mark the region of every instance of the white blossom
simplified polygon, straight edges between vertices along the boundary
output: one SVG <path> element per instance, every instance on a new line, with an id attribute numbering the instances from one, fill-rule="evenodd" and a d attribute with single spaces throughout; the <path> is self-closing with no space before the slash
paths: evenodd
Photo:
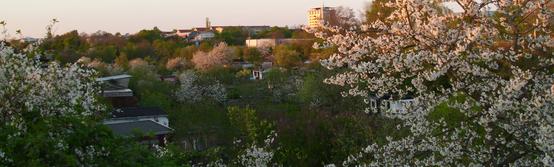
<path id="1" fill-rule="evenodd" d="M 105 110 L 105 106 L 100 103 L 96 97 L 100 93 L 99 84 L 95 80 L 96 72 L 82 67 L 79 63 L 62 66 L 55 62 L 45 63 L 32 58 L 28 55 L 21 53 L 16 53 L 13 49 L 0 43 L 0 126 L 17 128 L 17 131 L 12 134 L 8 134 L 7 139 L 28 136 L 27 129 L 34 124 L 26 121 L 48 120 L 48 118 L 55 118 L 68 117 L 76 119 L 84 118 L 90 120 L 93 116 L 101 114 Z M 97 148 L 91 145 L 79 149 L 71 150 L 66 141 L 61 139 L 73 133 L 70 127 L 62 128 L 62 132 L 47 129 L 47 136 L 43 136 L 44 140 L 56 141 L 52 151 L 63 152 L 74 152 L 80 162 L 91 162 L 95 157 L 108 155 L 108 152 L 103 148 Z M 0 150 L 0 163 L 5 162 L 10 163 L 12 160 L 6 157 L 5 153 Z M 30 119 L 29 115 L 34 115 Z"/>
<path id="2" fill-rule="evenodd" d="M 210 98 L 218 102 L 222 103 L 227 100 L 227 93 L 226 89 L 223 84 L 219 83 L 217 80 L 216 83 L 207 85 L 201 85 L 198 83 L 199 77 L 194 71 L 188 70 L 179 75 L 179 80 L 181 84 L 179 89 L 175 92 L 178 101 L 183 102 L 194 103 L 206 98 Z"/>
<path id="3" fill-rule="evenodd" d="M 24 113 L 33 112 L 38 112 L 41 117 L 49 117 L 63 115 L 83 117 L 91 116 L 105 110 L 104 108 L 95 97 L 100 92 L 98 83 L 94 81 L 96 73 L 92 70 L 88 70 L 77 64 L 62 66 L 54 62 L 45 64 L 27 57 L 25 54 L 15 53 L 13 49 L 0 44 L 0 120 L 5 125 L 10 125 L 18 127 L 24 131 L 26 124 L 22 118 Z"/>
<path id="4" fill-rule="evenodd" d="M 271 145 L 274 141 L 277 134 L 273 131 L 270 135 L 268 135 L 266 139 L 263 144 L 264 145 L 259 146 L 255 143 L 251 144 L 244 152 L 243 154 L 239 155 L 239 162 L 241 166 L 262 167 L 272 166 L 272 162 L 274 154 L 271 149 L 270 147 Z"/>
<path id="5" fill-rule="evenodd" d="M 552 10 L 546 6 L 551 1 L 510 1 L 506 0 L 492 1 L 486 0 L 482 1 L 466 0 L 454 1 L 465 10 L 458 14 L 441 12 L 436 5 L 445 1 L 429 0 L 396 0 L 386 5 L 395 9 L 387 20 L 388 25 L 381 22 L 371 23 L 360 30 L 347 30 L 334 28 L 314 33 L 325 41 L 323 45 L 335 45 L 339 51 L 321 64 L 329 69 L 350 69 L 327 79 L 325 82 L 350 88 L 342 95 L 369 97 L 369 96 L 384 97 L 390 96 L 392 100 L 398 100 L 409 95 L 413 96 L 414 102 L 408 108 L 408 112 L 398 112 L 386 109 L 381 114 L 387 117 L 403 120 L 402 128 L 410 130 L 409 136 L 398 138 L 390 138 L 389 142 L 383 145 L 374 144 L 348 157 L 343 165 L 382 166 L 452 166 L 456 165 L 479 166 L 551 166 L 554 155 L 553 145 L 554 99 L 554 75 L 552 71 L 554 67 L 550 34 L 552 29 Z M 464 115 L 456 123 L 448 122 L 443 118 L 431 120 L 430 115 L 437 112 L 448 112 Z M 487 10 L 490 5 L 496 6 L 498 16 L 490 17 Z M 437 106 L 447 103 L 448 111 L 436 111 Z M 525 18 L 533 18 L 528 22 Z"/>

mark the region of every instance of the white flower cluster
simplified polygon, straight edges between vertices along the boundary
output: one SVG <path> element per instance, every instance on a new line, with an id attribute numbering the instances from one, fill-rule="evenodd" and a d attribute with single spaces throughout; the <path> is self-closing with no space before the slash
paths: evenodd
<path id="1" fill-rule="evenodd" d="M 100 114 L 106 108 L 95 98 L 100 92 L 99 85 L 95 80 L 96 72 L 83 68 L 78 64 L 74 64 L 62 66 L 54 62 L 46 63 L 33 59 L 28 55 L 20 53 L 16 53 L 13 49 L 4 45 L 0 44 L 0 127 L 14 127 L 18 129 L 15 133 L 8 135 L 8 140 L 13 137 L 21 137 L 27 135 L 27 130 L 32 122 L 49 118 L 70 117 L 80 119 Z M 83 149 L 70 150 L 66 141 L 62 140 L 65 136 L 74 133 L 70 128 L 59 131 L 50 128 L 47 136 L 44 136 L 44 140 L 53 140 L 57 142 L 54 148 L 61 152 L 69 152 L 74 151 L 81 162 L 93 159 L 98 156 L 103 156 L 108 153 L 103 149 L 97 149 L 93 146 L 88 146 Z M 5 157 L 5 153 L 0 151 L 0 162 L 11 162 L 10 157 Z"/>
<path id="2" fill-rule="evenodd" d="M 155 152 L 156 157 L 159 158 L 170 157 L 172 156 L 172 152 L 168 149 L 165 147 L 160 146 L 156 144 L 152 144 L 154 145 L 151 145 Z"/>
<path id="3" fill-rule="evenodd" d="M 413 104 L 409 106 L 408 112 L 382 112 L 384 116 L 403 120 L 402 128 L 411 130 L 407 137 L 391 138 L 386 145 L 372 145 L 349 157 L 343 165 L 361 164 L 371 166 L 402 166 L 406 165 L 427 166 L 479 165 L 492 166 L 551 166 L 554 155 L 554 89 L 554 64 L 553 47 L 547 44 L 552 43 L 552 9 L 549 0 L 523 1 L 499 0 L 464 0 L 454 1 L 465 10 L 461 13 L 443 12 L 438 6 L 445 1 L 433 0 L 396 0 L 386 5 L 395 9 L 387 20 L 387 24 L 380 21 L 367 25 L 361 30 L 342 30 L 330 27 L 328 31 L 315 32 L 316 36 L 324 39 L 322 46 L 335 45 L 339 52 L 321 63 L 329 69 L 350 69 L 326 80 L 325 82 L 351 88 L 343 95 L 370 97 L 390 97 L 393 101 L 409 96 L 414 98 Z M 493 17 L 487 9 L 495 5 L 497 9 Z M 447 110 L 438 110 L 437 106 L 447 104 Z M 448 116 L 461 115 L 454 121 Z M 436 118 L 432 116 L 441 114 L 447 116 Z"/>
<path id="4" fill-rule="evenodd" d="M 97 148 L 97 146 L 90 145 L 83 148 L 76 148 L 73 150 L 79 161 L 77 161 L 84 164 L 78 164 L 81 166 L 91 166 L 94 164 L 94 160 L 98 157 L 106 157 L 110 155 L 109 151 L 107 150 L 103 147 Z"/>
<path id="5" fill-rule="evenodd" d="M 200 101 L 205 98 L 210 98 L 215 100 L 218 102 L 222 103 L 227 100 L 227 96 L 226 89 L 223 84 L 217 82 L 213 84 L 205 86 L 203 85 L 199 85 L 198 82 L 199 78 L 195 71 L 189 70 L 179 75 L 179 80 L 181 84 L 180 88 L 177 90 L 176 95 L 178 101 L 183 102 L 192 103 Z"/>
<path id="6" fill-rule="evenodd" d="M 271 145 L 274 141 L 277 135 L 276 132 L 272 132 L 271 134 L 267 136 L 267 138 L 264 142 L 264 146 L 260 147 L 255 143 L 254 143 L 249 147 L 246 149 L 244 154 L 240 155 L 239 156 L 239 162 L 241 166 L 262 167 L 264 167 L 271 166 L 274 154 L 271 150 Z"/>
<path id="7" fill-rule="evenodd" d="M 52 117 L 64 115 L 83 117 L 90 116 L 104 110 L 104 106 L 99 103 L 95 97 L 100 91 L 98 85 L 95 81 L 96 72 L 81 67 L 79 64 L 74 64 L 65 66 L 61 66 L 54 62 L 46 64 L 33 59 L 24 54 L 15 53 L 13 49 L 0 44 L 0 122 L 4 125 L 9 125 L 20 128 L 20 130 L 25 131 L 26 123 L 22 116 L 26 113 L 36 112 L 42 117 Z"/>

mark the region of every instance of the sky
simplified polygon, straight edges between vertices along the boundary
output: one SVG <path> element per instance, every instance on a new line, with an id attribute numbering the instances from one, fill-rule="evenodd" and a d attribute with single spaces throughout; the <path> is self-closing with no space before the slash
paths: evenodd
<path id="1" fill-rule="evenodd" d="M 53 18 L 61 21 L 54 27 L 54 33 L 59 34 L 73 30 L 78 30 L 79 32 L 92 33 L 101 30 L 113 33 L 119 32 L 123 34 L 137 32 L 143 29 L 150 29 L 156 26 L 164 31 L 170 31 L 174 29 L 185 29 L 193 27 L 204 26 L 206 17 L 210 18 L 212 25 L 258 25 L 281 26 L 298 26 L 307 24 L 307 12 L 311 7 L 330 6 L 344 6 L 352 8 L 357 12 L 362 12 L 368 0 L 1 0 L 0 21 L 6 21 L 9 34 L 15 36 L 15 30 L 21 30 L 24 36 L 33 37 L 43 37 L 46 32 L 45 28 Z"/>

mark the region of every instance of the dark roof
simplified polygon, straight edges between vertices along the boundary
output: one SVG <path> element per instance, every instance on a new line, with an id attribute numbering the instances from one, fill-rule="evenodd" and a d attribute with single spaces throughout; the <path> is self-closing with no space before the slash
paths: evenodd
<path id="1" fill-rule="evenodd" d="M 124 136 L 131 136 L 136 133 L 142 133 L 146 135 L 150 134 L 157 135 L 161 135 L 168 134 L 172 132 L 172 129 L 157 123 L 150 120 L 145 120 L 144 121 L 126 122 L 124 123 L 106 124 L 107 128 L 108 127 L 112 130 L 114 134 Z"/>
<path id="2" fill-rule="evenodd" d="M 163 31 L 160 33 L 165 34 L 172 34 L 176 32 L 178 30 L 174 30 L 172 31 Z"/>
<path id="3" fill-rule="evenodd" d="M 133 91 L 129 89 L 122 89 L 118 90 L 106 90 L 102 91 L 102 96 L 105 97 L 133 97 Z"/>
<path id="4" fill-rule="evenodd" d="M 168 114 L 161 109 L 162 108 L 154 107 L 130 107 L 128 108 L 121 108 L 116 110 L 112 112 L 112 117 L 115 118 L 121 118 L 136 117 L 155 116 L 159 116 L 166 115 Z"/>

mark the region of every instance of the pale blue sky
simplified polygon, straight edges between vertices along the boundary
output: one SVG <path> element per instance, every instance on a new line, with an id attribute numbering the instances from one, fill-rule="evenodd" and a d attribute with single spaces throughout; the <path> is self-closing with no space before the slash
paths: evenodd
<path id="1" fill-rule="evenodd" d="M 104 30 L 110 32 L 134 33 L 142 29 L 158 26 L 161 30 L 171 30 L 177 28 L 187 28 L 204 25 L 206 16 L 210 18 L 213 25 L 248 25 L 295 26 L 307 23 L 307 10 L 312 7 L 322 6 L 323 0 L 1 0 L 0 20 L 4 20 L 8 23 L 7 27 L 12 37 L 16 29 L 21 29 L 25 36 L 42 37 L 45 32 L 45 27 L 51 19 L 56 18 L 61 22 L 56 25 L 56 33 L 61 33 L 76 29 L 82 32 L 92 33 L 98 30 Z M 325 6 L 345 6 L 353 8 L 357 12 L 363 10 L 367 0 L 325 0 Z"/>

